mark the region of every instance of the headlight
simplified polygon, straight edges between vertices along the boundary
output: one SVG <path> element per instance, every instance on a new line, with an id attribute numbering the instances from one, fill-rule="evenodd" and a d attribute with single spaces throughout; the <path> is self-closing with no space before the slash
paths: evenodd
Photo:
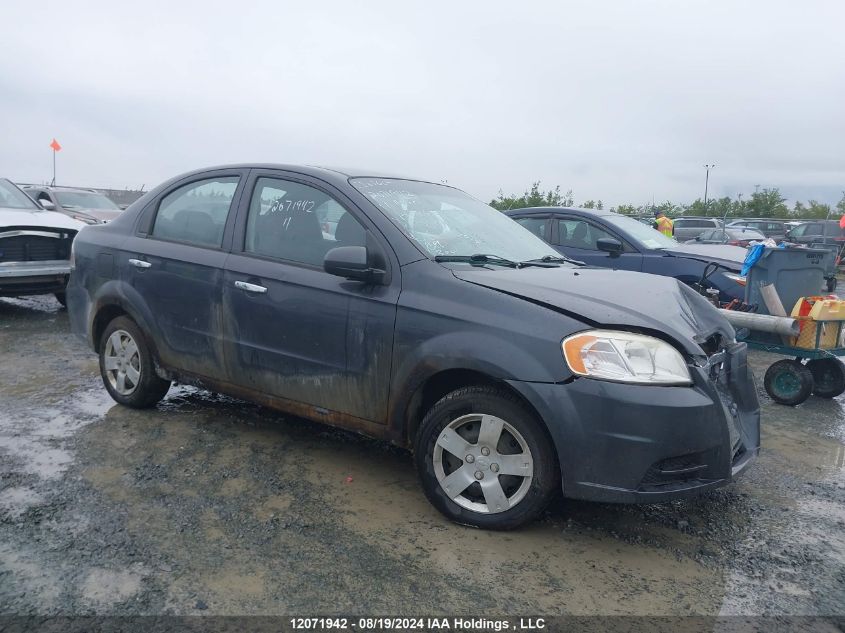
<path id="1" fill-rule="evenodd" d="M 722 274 L 727 278 L 737 283 L 742 286 L 746 286 L 746 277 L 739 274 L 733 273 L 726 273 L 728 272 Z"/>
<path id="2" fill-rule="evenodd" d="M 618 382 L 663 385 L 687 385 L 692 383 L 687 365 L 679 351 L 669 344 L 657 338 L 622 331 L 592 330 L 573 335 L 563 340 L 562 345 L 563 354 L 571 370 L 578 375 Z"/>

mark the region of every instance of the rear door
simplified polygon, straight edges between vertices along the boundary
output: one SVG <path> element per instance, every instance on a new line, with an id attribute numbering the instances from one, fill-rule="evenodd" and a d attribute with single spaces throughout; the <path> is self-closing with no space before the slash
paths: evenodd
<path id="1" fill-rule="evenodd" d="M 226 262 L 223 285 L 223 318 L 229 381 L 243 387 L 312 407 L 319 412 L 334 412 L 381 423 L 386 421 L 395 316 L 400 286 L 399 268 L 385 240 L 365 215 L 340 192 L 320 180 L 294 173 L 271 170 L 253 170 L 241 205 L 232 254 Z M 392 273 L 387 285 L 371 285 L 327 274 L 322 267 L 325 254 L 336 246 L 367 246 L 371 252 L 382 252 Z M 319 218 L 338 217 L 330 232 L 322 225 Z"/>
<path id="2" fill-rule="evenodd" d="M 220 342 L 219 314 L 221 297 L 222 270 L 231 238 L 235 208 L 245 180 L 245 170 L 227 170 L 202 174 L 177 183 L 153 202 L 151 211 L 145 211 L 137 234 L 127 240 L 123 247 L 119 267 L 129 283 L 137 291 L 149 310 L 157 348 L 164 364 L 202 377 L 222 378 L 224 359 Z"/>
<path id="3" fill-rule="evenodd" d="M 555 248 L 569 257 L 579 260 L 591 265 L 606 268 L 638 271 L 642 269 L 643 256 L 622 237 L 597 221 L 575 216 L 556 216 L 552 230 L 554 244 Z M 617 258 L 606 252 L 598 249 L 597 241 L 603 238 L 609 238 L 619 240 L 623 245 L 623 252 Z"/>

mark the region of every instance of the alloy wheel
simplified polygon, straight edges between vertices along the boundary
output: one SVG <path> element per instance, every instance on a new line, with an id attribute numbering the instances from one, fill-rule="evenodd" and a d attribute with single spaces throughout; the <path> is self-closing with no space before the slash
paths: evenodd
<path id="1" fill-rule="evenodd" d="M 530 487 L 534 471 L 533 458 L 527 442 L 519 431 L 503 419 L 487 414 L 469 414 L 458 417 L 443 428 L 438 437 L 432 456 L 434 469 L 438 482 L 443 490 L 453 502 L 466 509 L 481 513 L 498 513 L 511 509 L 524 499 Z"/>
<path id="2" fill-rule="evenodd" d="M 131 335 L 124 330 L 116 330 L 108 338 L 105 346 L 103 364 L 106 376 L 112 388 L 118 393 L 125 396 L 132 394 L 138 386 L 141 376 L 141 362 L 138 347 Z"/>

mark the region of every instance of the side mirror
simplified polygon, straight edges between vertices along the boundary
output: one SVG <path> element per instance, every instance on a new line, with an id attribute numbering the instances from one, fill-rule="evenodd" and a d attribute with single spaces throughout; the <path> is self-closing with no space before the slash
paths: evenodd
<path id="1" fill-rule="evenodd" d="M 617 257 L 623 252 L 623 245 L 620 240 L 613 238 L 599 238 L 596 243 L 598 250 L 606 252 L 612 257 Z"/>
<path id="2" fill-rule="evenodd" d="M 702 239 L 701 235 L 699 235 L 694 238 L 697 241 L 701 241 Z"/>
<path id="3" fill-rule="evenodd" d="M 324 270 L 330 274 L 367 283 L 378 284 L 382 283 L 384 276 L 384 271 L 370 267 L 369 256 L 366 246 L 343 246 L 330 249 L 325 256 L 323 266 Z"/>
<path id="4" fill-rule="evenodd" d="M 40 205 L 44 210 L 53 211 L 56 209 L 56 205 L 52 201 L 48 199 L 41 199 L 38 201 Z"/>

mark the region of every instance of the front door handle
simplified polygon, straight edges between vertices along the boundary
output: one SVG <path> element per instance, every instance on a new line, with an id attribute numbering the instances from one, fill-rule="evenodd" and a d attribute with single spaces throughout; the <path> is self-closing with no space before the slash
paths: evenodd
<path id="1" fill-rule="evenodd" d="M 235 281 L 234 283 L 235 287 L 248 292 L 256 294 L 263 294 L 267 292 L 267 288 L 263 286 L 242 281 Z"/>
<path id="2" fill-rule="evenodd" d="M 128 259 L 128 263 L 140 269 L 146 269 L 151 267 L 151 264 L 152 263 L 137 259 Z"/>

